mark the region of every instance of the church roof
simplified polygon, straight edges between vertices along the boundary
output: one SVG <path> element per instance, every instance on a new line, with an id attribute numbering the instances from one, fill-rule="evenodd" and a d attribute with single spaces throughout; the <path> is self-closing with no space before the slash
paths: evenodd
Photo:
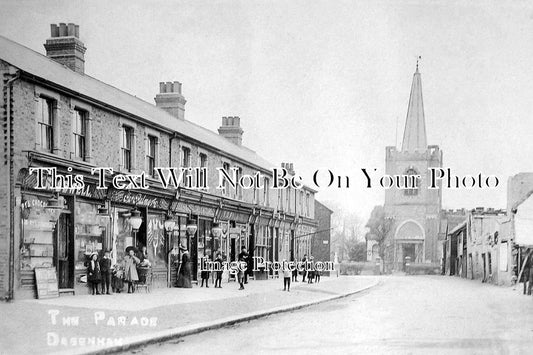
<path id="1" fill-rule="evenodd" d="M 427 143 L 423 102 L 422 93 L 421 76 L 418 70 L 418 63 L 415 74 L 414 72 L 411 90 L 407 114 L 405 127 L 402 146 L 402 151 L 412 152 L 419 151 L 423 152 L 427 150 Z"/>

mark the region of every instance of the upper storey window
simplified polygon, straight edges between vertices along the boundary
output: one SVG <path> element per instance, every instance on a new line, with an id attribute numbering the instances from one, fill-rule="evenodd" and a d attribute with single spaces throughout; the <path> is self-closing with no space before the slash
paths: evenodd
<path id="1" fill-rule="evenodd" d="M 53 132 L 54 120 L 54 112 L 53 108 L 54 104 L 54 101 L 50 99 L 42 97 L 38 97 L 37 122 L 38 127 L 37 138 L 37 143 L 40 147 L 42 149 L 49 152 L 53 152 L 54 145 L 53 147 L 54 136 Z"/>

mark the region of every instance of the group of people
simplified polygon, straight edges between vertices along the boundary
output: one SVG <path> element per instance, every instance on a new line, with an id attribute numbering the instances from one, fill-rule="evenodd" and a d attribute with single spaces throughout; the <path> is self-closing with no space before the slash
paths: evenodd
<path id="1" fill-rule="evenodd" d="M 124 286 L 125 281 L 128 285 L 128 293 L 135 293 L 135 286 L 138 281 L 146 282 L 146 274 L 145 270 L 151 266 L 148 258 L 147 249 L 144 245 L 140 251 L 130 245 L 126 250 L 126 254 L 122 262 L 113 266 L 111 256 L 111 250 L 106 250 L 103 257 L 99 260 L 98 252 L 94 252 L 90 255 L 90 259 L 87 264 L 87 282 L 92 295 L 99 295 L 104 294 L 111 295 L 112 291 L 116 293 L 120 293 Z"/>
<path id="2" fill-rule="evenodd" d="M 192 264 L 189 252 L 186 247 L 180 245 L 179 249 L 181 253 L 181 261 L 178 265 L 178 270 L 177 287 L 186 288 L 192 288 Z M 222 288 L 223 262 L 223 258 L 222 254 L 219 250 L 215 255 L 214 263 L 215 269 L 215 288 Z M 201 276 L 201 287 L 203 287 L 205 282 L 206 288 L 209 288 L 209 279 L 211 272 L 208 270 L 201 270 L 200 276 Z M 238 271 L 237 276 L 240 286 L 240 290 L 244 290 L 244 284 L 247 283 L 247 278 L 242 271 Z M 239 255 L 239 261 L 248 262 L 248 254 L 245 247 Z M 207 255 L 205 258 L 206 262 L 210 260 Z"/>
<path id="3" fill-rule="evenodd" d="M 290 291 L 290 287 L 291 281 L 298 282 L 298 271 L 296 268 L 291 271 L 284 259 L 284 265 L 286 265 L 283 271 L 284 281 L 284 287 L 283 291 Z M 311 270 L 307 271 L 305 268 L 301 271 L 302 277 L 302 282 L 306 282 L 306 275 L 307 277 L 307 284 L 319 283 L 321 275 L 319 271 L 315 271 Z M 307 263 L 312 264 L 314 260 L 314 256 L 310 256 L 308 260 L 306 253 L 301 260 L 303 264 Z"/>
<path id="4" fill-rule="evenodd" d="M 222 266 L 223 268 L 223 258 L 221 252 L 217 252 L 215 257 L 214 264 L 216 271 L 214 271 L 215 275 L 215 288 L 222 288 L 221 284 L 222 280 L 223 271 Z M 206 270 L 201 270 L 201 287 L 203 287 L 205 281 L 206 288 L 209 288 L 209 283 L 210 271 Z M 209 257 L 207 255 L 204 260 L 209 263 Z"/>

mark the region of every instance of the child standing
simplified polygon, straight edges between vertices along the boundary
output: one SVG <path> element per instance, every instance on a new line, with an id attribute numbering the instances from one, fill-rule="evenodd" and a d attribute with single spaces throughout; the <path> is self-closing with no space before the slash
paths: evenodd
<path id="1" fill-rule="evenodd" d="M 95 252 L 91 254 L 91 259 L 88 266 L 87 273 L 87 279 L 90 289 L 92 295 L 98 295 L 102 294 L 98 291 L 98 285 L 101 281 L 101 277 L 100 266 L 98 262 L 98 254 Z"/>
<path id="2" fill-rule="evenodd" d="M 110 295 L 111 293 L 110 288 L 111 286 L 112 270 L 111 266 L 112 262 L 110 256 L 110 251 L 106 250 L 104 254 L 104 256 L 100 261 L 100 267 L 102 279 L 102 294 L 106 293 L 106 294 Z"/>
<path id="3" fill-rule="evenodd" d="M 217 288 L 217 282 L 218 284 L 218 288 L 222 288 L 221 285 L 223 271 L 222 266 L 223 264 L 223 260 L 220 252 L 217 252 L 215 262 L 216 270 L 215 288 Z"/>
<path id="4" fill-rule="evenodd" d="M 283 266 L 284 286 L 284 292 L 285 290 L 289 292 L 290 292 L 290 287 L 292 272 L 286 260 L 284 258 L 283 262 Z"/>
<path id="5" fill-rule="evenodd" d="M 209 288 L 208 284 L 210 272 L 207 270 L 202 270 L 201 273 L 201 287 L 203 287 L 205 280 L 206 288 Z M 204 268 L 207 268 L 208 266 L 209 258 L 210 257 L 206 256 L 204 258 Z"/>

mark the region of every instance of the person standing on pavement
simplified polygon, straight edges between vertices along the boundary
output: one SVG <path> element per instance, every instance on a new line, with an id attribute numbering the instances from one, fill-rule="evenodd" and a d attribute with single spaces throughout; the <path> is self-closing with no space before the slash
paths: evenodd
<path id="1" fill-rule="evenodd" d="M 124 278 L 128 285 L 128 293 L 135 293 L 135 282 L 139 281 L 137 270 L 137 266 L 140 262 L 140 260 L 135 254 L 136 251 L 134 247 L 131 246 L 126 249 L 127 254 L 124 259 Z"/>
<path id="2" fill-rule="evenodd" d="M 190 256 L 188 250 L 184 247 L 179 247 L 182 251 L 182 258 L 179 272 L 178 276 L 177 287 L 186 288 L 192 288 L 192 263 L 190 260 Z"/>
<path id="3" fill-rule="evenodd" d="M 242 247 L 241 252 L 238 256 L 238 261 L 246 263 L 246 270 L 244 270 L 243 274 L 244 280 L 244 284 L 247 284 L 248 282 L 248 273 L 249 255 L 247 251 L 246 247 Z"/>
<path id="4" fill-rule="evenodd" d="M 313 260 L 314 260 L 313 256 L 310 256 L 307 264 L 309 265 L 308 276 L 308 284 L 313 284 L 314 276 L 315 278 L 314 264 Z"/>
<path id="5" fill-rule="evenodd" d="M 290 290 L 291 276 L 292 272 L 285 258 L 283 261 L 282 267 L 284 279 L 284 287 L 283 291 L 287 291 L 290 292 Z"/>
<path id="6" fill-rule="evenodd" d="M 304 255 L 301 261 L 303 266 L 303 270 L 302 273 L 303 277 L 302 278 L 302 282 L 305 282 L 305 280 L 307 273 L 307 254 L 304 254 Z"/>
<path id="7" fill-rule="evenodd" d="M 209 282 L 209 277 L 210 273 L 207 269 L 205 270 L 201 270 L 201 287 L 203 287 L 205 280 L 206 288 L 209 288 L 208 284 Z M 206 256 L 204 258 L 204 267 L 206 268 L 209 266 L 207 266 L 209 262 L 209 258 L 210 257 Z"/>
<path id="8" fill-rule="evenodd" d="M 292 272 L 292 281 L 297 282 L 298 282 L 297 278 L 298 274 L 298 268 L 296 267 L 292 270 L 291 274 Z"/>
<path id="9" fill-rule="evenodd" d="M 242 250 L 240 254 L 239 252 L 238 259 L 237 278 L 240 286 L 239 290 L 244 290 L 245 276 L 248 263 L 247 264 L 248 254 L 246 250 L 246 247 L 242 247 Z"/>
<path id="10" fill-rule="evenodd" d="M 110 257 L 110 250 L 106 250 L 104 254 L 104 256 L 100 261 L 100 266 L 102 278 L 102 294 L 106 294 L 110 295 L 111 293 L 112 265 L 112 261 Z"/>
<path id="11" fill-rule="evenodd" d="M 215 288 L 217 288 L 217 282 L 218 284 L 218 288 L 222 288 L 221 285 L 223 270 L 222 271 L 223 260 L 220 252 L 217 252 L 215 260 L 216 274 L 215 284 Z"/>
<path id="12" fill-rule="evenodd" d="M 94 252 L 91 255 L 91 259 L 88 266 L 87 273 L 87 279 L 90 289 L 92 295 L 99 295 L 101 294 L 98 289 L 98 285 L 101 280 L 101 275 L 100 266 L 98 262 L 98 253 Z"/>

